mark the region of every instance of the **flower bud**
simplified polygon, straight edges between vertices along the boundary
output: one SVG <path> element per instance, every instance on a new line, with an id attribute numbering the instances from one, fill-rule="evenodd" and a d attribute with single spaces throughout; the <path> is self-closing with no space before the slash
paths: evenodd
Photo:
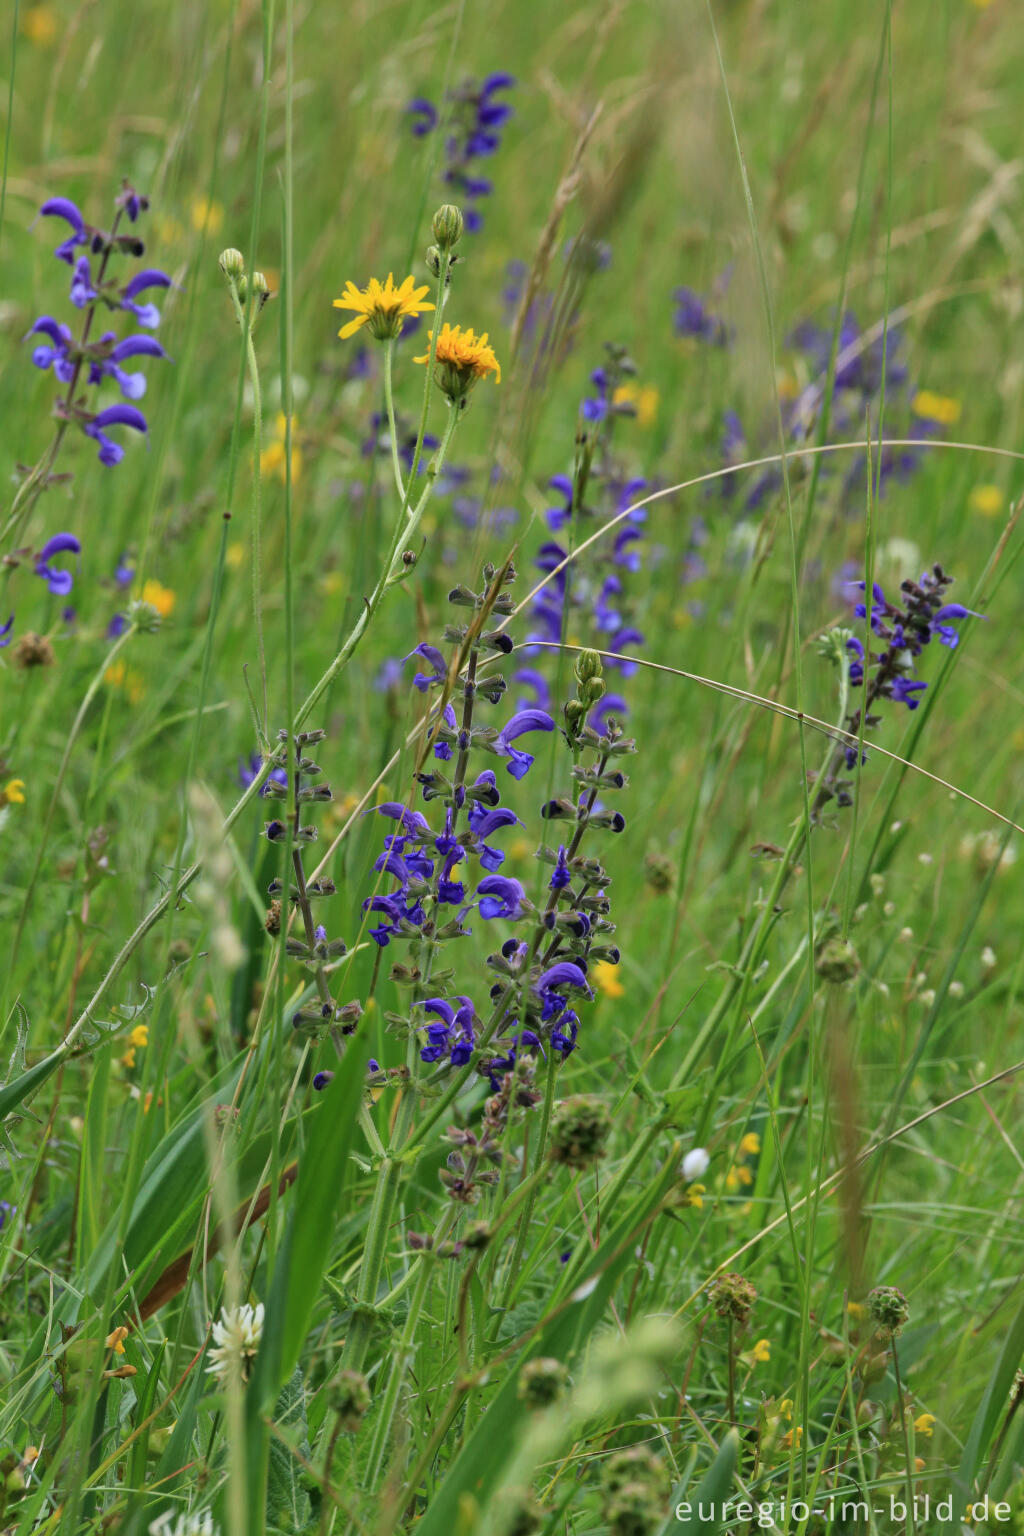
<path id="1" fill-rule="evenodd" d="M 432 245 L 427 248 L 425 255 L 425 262 L 428 269 L 434 277 L 439 277 L 442 269 L 442 253 L 436 245 Z"/>
<path id="2" fill-rule="evenodd" d="M 757 1289 L 737 1272 L 725 1272 L 716 1277 L 706 1288 L 719 1317 L 728 1318 L 741 1325 L 746 1323 L 757 1295 Z"/>
<path id="3" fill-rule="evenodd" d="M 602 676 L 603 670 L 602 658 L 599 653 L 590 649 L 579 652 L 575 665 L 575 675 L 580 684 Z"/>
<path id="4" fill-rule="evenodd" d="M 528 1362 L 519 1373 L 518 1396 L 530 1409 L 542 1409 L 550 1406 L 563 1397 L 570 1376 L 566 1368 L 559 1360 L 549 1357 L 538 1357 Z"/>
<path id="5" fill-rule="evenodd" d="M 347 1369 L 340 1372 L 330 1389 L 330 1407 L 337 1414 L 340 1428 L 343 1432 L 352 1433 L 358 1430 L 365 1415 L 371 1406 L 372 1396 L 368 1380 L 363 1374 L 357 1371 Z"/>
<path id="6" fill-rule="evenodd" d="M 563 1101 L 558 1105 L 552 1120 L 551 1156 L 554 1161 L 575 1169 L 584 1169 L 604 1156 L 607 1141 L 612 1129 L 612 1117 L 605 1103 L 598 1097 L 591 1095 L 575 1095 Z"/>
<path id="7" fill-rule="evenodd" d="M 435 212 L 432 222 L 432 235 L 441 252 L 448 252 L 459 242 L 464 231 L 464 219 L 461 211 L 456 205 L 444 204 Z"/>
<path id="8" fill-rule="evenodd" d="M 229 278 L 233 277 L 238 278 L 244 275 L 245 271 L 244 257 L 240 251 L 234 248 L 226 248 L 219 256 L 219 266 L 224 275 Z"/>
<path id="9" fill-rule="evenodd" d="M 876 1325 L 877 1333 L 883 1338 L 894 1338 L 900 1334 L 909 1317 L 909 1307 L 905 1295 L 895 1286 L 877 1286 L 869 1292 L 866 1299 L 869 1314 Z"/>
<path id="10" fill-rule="evenodd" d="M 827 981 L 837 984 L 852 980 L 860 971 L 860 962 L 854 947 L 848 942 L 836 936 L 826 941 L 819 949 L 815 959 L 815 967 L 817 974 Z"/>

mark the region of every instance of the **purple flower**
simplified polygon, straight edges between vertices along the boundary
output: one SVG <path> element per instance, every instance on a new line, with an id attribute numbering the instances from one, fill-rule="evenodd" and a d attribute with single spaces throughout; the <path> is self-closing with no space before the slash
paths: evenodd
<path id="1" fill-rule="evenodd" d="M 499 734 L 494 745 L 499 756 L 511 758 L 507 770 L 515 779 L 520 780 L 526 775 L 534 760 L 533 756 L 511 745 L 511 743 L 526 734 L 536 731 L 551 732 L 554 728 L 554 720 L 540 709 L 527 709 L 516 713 Z"/>
<path id="2" fill-rule="evenodd" d="M 691 288 L 683 286 L 675 290 L 676 311 L 674 324 L 677 335 L 693 337 L 717 346 L 725 346 L 730 338 L 728 328 L 722 320 L 710 313 L 706 306 L 706 301 Z"/>
<path id="3" fill-rule="evenodd" d="M 238 761 L 238 782 L 243 789 L 249 788 L 261 770 L 264 761 L 260 753 L 254 751 L 247 762 L 242 757 Z M 284 766 L 278 766 L 271 771 L 267 782 L 272 781 L 282 785 L 287 785 L 287 774 Z M 268 793 L 266 782 L 260 789 L 260 796 L 265 797 Z"/>
<path id="4" fill-rule="evenodd" d="M 135 315 L 138 323 L 148 329 L 154 329 L 159 325 L 161 316 L 158 308 L 150 303 L 138 304 L 134 301 L 139 293 L 153 287 L 161 287 L 165 288 L 173 286 L 171 278 L 160 269 L 144 269 L 135 275 L 123 289 L 121 295 L 121 308 L 129 311 Z"/>
<path id="5" fill-rule="evenodd" d="M 74 375 L 74 364 L 69 355 L 69 349 L 72 342 L 72 334 L 69 328 L 48 316 L 41 316 L 34 324 L 23 340 L 34 334 L 43 334 L 50 338 L 51 346 L 39 345 L 33 349 L 32 359 L 35 366 L 45 371 L 52 366 L 57 377 L 62 383 L 69 383 Z"/>
<path id="6" fill-rule="evenodd" d="M 558 532 L 570 519 L 572 514 L 573 484 L 568 476 L 560 474 L 552 477 L 548 483 L 549 488 L 558 491 L 563 499 L 563 505 L 550 507 L 545 511 L 545 518 L 551 531 Z"/>
<path id="7" fill-rule="evenodd" d="M 413 679 L 413 685 L 421 692 L 427 692 L 431 684 L 444 682 L 447 675 L 447 665 L 443 656 L 439 649 L 427 643 L 420 643 L 408 655 L 402 658 L 403 665 L 415 656 L 421 656 L 434 670 L 431 674 L 417 672 Z"/>
<path id="8" fill-rule="evenodd" d="M 524 915 L 523 904 L 525 900 L 525 892 L 521 883 L 517 880 L 492 874 L 482 879 L 477 889 L 481 917 L 488 920 L 500 917 L 515 920 Z"/>
<path id="9" fill-rule="evenodd" d="M 413 136 L 423 137 L 430 133 L 437 124 L 438 120 L 437 110 L 427 98 L 417 97 L 410 100 L 405 109 L 407 114 L 412 118 L 411 129 Z"/>
<path id="10" fill-rule="evenodd" d="M 571 873 L 568 867 L 565 845 L 560 845 L 554 871 L 549 882 L 550 888 L 554 890 L 563 889 L 571 883 Z"/>
<path id="11" fill-rule="evenodd" d="M 88 257 L 82 255 L 74 265 L 73 274 L 70 290 L 70 300 L 79 310 L 98 297 L 97 292 L 92 286 L 90 261 Z"/>
<path id="12" fill-rule="evenodd" d="M 0 649 L 5 648 L 10 645 L 13 638 L 12 632 L 15 615 L 12 613 L 5 625 L 0 626 Z"/>
<path id="13" fill-rule="evenodd" d="M 77 538 L 69 533 L 60 533 L 50 538 L 39 553 L 35 567 L 35 574 L 45 579 L 51 593 L 55 595 L 65 596 L 73 589 L 73 579 L 71 572 L 53 566 L 49 563 L 55 555 L 68 552 L 77 554 L 81 552 L 81 546 Z"/>
<path id="14" fill-rule="evenodd" d="M 124 455 L 124 449 L 106 436 L 105 430 L 108 426 L 123 425 L 145 434 L 148 430 L 146 419 L 135 407 L 127 405 L 115 405 L 100 412 L 90 421 L 84 425 L 84 432 L 99 443 L 99 459 L 104 465 L 113 466 L 119 463 Z"/>
<path id="15" fill-rule="evenodd" d="M 119 365 L 127 359 L 136 356 L 166 358 L 167 354 L 155 338 L 141 335 L 134 335 L 126 338 L 114 346 L 108 358 L 90 365 L 90 383 L 97 384 L 105 377 L 114 377 L 125 398 L 132 400 L 143 398 L 148 382 L 142 372 L 127 373 Z"/>
<path id="16" fill-rule="evenodd" d="M 46 201 L 40 209 L 40 215 L 60 217 L 72 227 L 72 233 L 54 251 L 55 256 L 71 265 L 74 261 L 74 250 L 76 246 L 88 244 L 89 234 L 82 215 L 76 205 L 68 199 L 58 197 Z"/>

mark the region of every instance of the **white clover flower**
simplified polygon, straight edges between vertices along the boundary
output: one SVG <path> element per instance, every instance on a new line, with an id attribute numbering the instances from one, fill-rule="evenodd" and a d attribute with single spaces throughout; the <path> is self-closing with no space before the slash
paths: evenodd
<path id="1" fill-rule="evenodd" d="M 221 1321 L 214 1323 L 212 1330 L 214 1347 L 209 1350 L 207 1371 L 216 1375 L 224 1386 L 230 1379 L 247 1379 L 249 1364 L 257 1353 L 262 1337 L 264 1318 L 264 1305 L 260 1302 L 255 1308 L 248 1304 L 235 1309 L 222 1308 Z"/>
<path id="2" fill-rule="evenodd" d="M 219 1528 L 213 1522 L 209 1510 L 196 1514 L 180 1514 L 172 1525 L 173 1516 L 171 1512 L 166 1512 L 148 1525 L 149 1536 L 219 1536 Z"/>
<path id="3" fill-rule="evenodd" d="M 693 1148 L 684 1158 L 681 1166 L 682 1176 L 688 1182 L 692 1182 L 701 1178 L 709 1166 L 710 1158 L 706 1150 L 702 1148 Z"/>

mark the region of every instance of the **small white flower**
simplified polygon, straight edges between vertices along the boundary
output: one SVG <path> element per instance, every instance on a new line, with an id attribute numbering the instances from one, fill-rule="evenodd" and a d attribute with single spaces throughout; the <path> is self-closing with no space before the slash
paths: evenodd
<path id="1" fill-rule="evenodd" d="M 913 930 L 909 926 L 905 926 L 900 931 L 898 937 L 902 942 L 910 942 L 913 938 Z"/>
<path id="2" fill-rule="evenodd" d="M 209 1349 L 207 1371 L 216 1375 L 224 1386 L 230 1379 L 246 1379 L 250 1362 L 258 1351 L 262 1336 L 264 1317 L 264 1305 L 260 1302 L 256 1307 L 246 1304 L 236 1309 L 222 1308 L 221 1321 L 213 1324 L 212 1335 L 215 1347 Z"/>
<path id="3" fill-rule="evenodd" d="M 964 983 L 958 979 L 954 979 L 949 985 L 948 991 L 950 996 L 954 998 L 960 998 L 964 995 L 965 989 Z"/>
<path id="4" fill-rule="evenodd" d="M 919 993 L 918 1001 L 925 1007 L 930 1007 L 935 1003 L 936 993 L 934 989 L 925 989 Z"/>
<path id="5" fill-rule="evenodd" d="M 885 888 L 885 878 L 884 874 L 878 873 L 872 873 L 869 878 L 870 883 L 873 894 L 877 896 L 882 894 Z"/>
<path id="6" fill-rule="evenodd" d="M 929 865 L 933 863 L 933 855 L 929 852 L 923 852 L 918 855 L 918 862 L 924 865 Z"/>
<path id="7" fill-rule="evenodd" d="M 688 1182 L 699 1180 L 707 1170 L 710 1162 L 710 1156 L 704 1148 L 693 1148 L 684 1158 L 681 1167 L 683 1178 Z"/>
<path id="8" fill-rule="evenodd" d="M 987 970 L 993 969 L 996 965 L 997 961 L 996 956 L 992 948 L 986 945 L 982 951 L 980 958 L 982 967 Z"/>
<path id="9" fill-rule="evenodd" d="M 883 907 L 883 913 L 887 918 L 895 915 L 896 911 L 896 904 L 890 900 L 885 903 Z"/>

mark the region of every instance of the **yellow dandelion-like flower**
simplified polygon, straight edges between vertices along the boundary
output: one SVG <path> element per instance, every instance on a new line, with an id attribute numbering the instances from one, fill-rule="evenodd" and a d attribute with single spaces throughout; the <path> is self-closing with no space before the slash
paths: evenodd
<path id="1" fill-rule="evenodd" d="M 21 21 L 21 30 L 30 41 L 41 46 L 51 46 L 56 40 L 58 33 L 58 22 L 54 11 L 49 5 L 36 5 L 28 9 L 24 14 Z"/>
<path id="2" fill-rule="evenodd" d="M 751 1351 L 753 1361 L 757 1363 L 766 1363 L 770 1361 L 771 1355 L 771 1346 L 769 1340 L 764 1338 L 756 1341 Z"/>
<path id="3" fill-rule="evenodd" d="M 933 1436 L 933 1426 L 936 1421 L 936 1416 L 926 1412 L 918 1416 L 914 1421 L 914 1428 L 917 1435 L 928 1437 Z"/>
<path id="4" fill-rule="evenodd" d="M 286 479 L 286 445 L 287 417 L 282 413 L 277 414 L 274 439 L 261 451 L 260 468 L 262 476 L 276 475 L 284 483 Z M 297 417 L 292 416 L 291 466 L 293 483 L 299 479 L 302 469 L 302 452 L 296 440 L 298 425 Z"/>
<path id="5" fill-rule="evenodd" d="M 134 1027 L 130 1034 L 130 1040 L 133 1047 L 143 1048 L 148 1045 L 148 1025 L 142 1024 Z"/>
<path id="6" fill-rule="evenodd" d="M 25 803 L 24 781 L 18 778 L 11 778 L 0 794 L 0 800 L 9 805 Z"/>
<path id="7" fill-rule="evenodd" d="M 979 484 L 972 489 L 969 495 L 968 502 L 970 509 L 977 514 L 989 517 L 998 515 L 1004 506 L 1004 497 L 1002 491 L 994 484 Z"/>
<path id="8" fill-rule="evenodd" d="M 962 409 L 961 403 L 955 398 L 938 394 L 924 389 L 916 393 L 911 403 L 913 412 L 920 417 L 935 421 L 944 426 L 952 425 L 959 419 Z"/>
<path id="9" fill-rule="evenodd" d="M 761 1139 L 759 1134 L 755 1132 L 749 1132 L 742 1137 L 739 1146 L 739 1154 L 745 1156 L 756 1156 L 760 1154 L 761 1148 Z"/>
<path id="10" fill-rule="evenodd" d="M 686 1193 L 688 1198 L 688 1202 L 690 1206 L 699 1210 L 703 1208 L 703 1197 L 706 1192 L 706 1186 L 700 1183 L 693 1183 L 689 1187 Z"/>
<path id="11" fill-rule="evenodd" d="M 625 989 L 618 975 L 618 967 L 607 961 L 602 960 L 595 963 L 592 973 L 595 982 L 600 992 L 612 999 L 617 999 L 625 996 Z"/>
<path id="12" fill-rule="evenodd" d="M 617 387 L 613 395 L 613 403 L 617 405 L 626 404 L 633 406 L 637 423 L 642 429 L 652 425 L 656 419 L 660 400 L 660 392 L 653 386 L 641 386 L 631 380 Z"/>
<path id="13" fill-rule="evenodd" d="M 452 401 L 463 399 L 475 383 L 493 371 L 497 383 L 501 378 L 500 365 L 492 348 L 488 343 L 488 333 L 483 333 L 478 337 L 471 328 L 453 327 L 446 322 L 443 326 L 436 344 L 437 381 L 444 394 Z M 429 348 L 426 354 L 413 359 L 417 363 L 428 364 L 430 360 Z M 428 340 L 432 341 L 434 332 L 430 332 Z"/>
<path id="14" fill-rule="evenodd" d="M 176 601 L 176 594 L 156 580 L 147 580 L 142 587 L 141 600 L 155 609 L 161 618 L 167 618 L 174 609 Z"/>
<path id="15" fill-rule="evenodd" d="M 414 277 L 410 275 L 396 288 L 392 273 L 383 284 L 372 277 L 365 289 L 359 289 L 348 279 L 343 297 L 333 301 L 334 308 L 355 311 L 357 318 L 345 324 L 338 334 L 341 339 L 348 339 L 365 324 L 369 324 L 371 334 L 378 340 L 392 339 L 400 334 L 406 317 L 415 317 L 436 307 L 433 303 L 424 299 L 429 290 L 427 284 L 417 288 Z"/>
<path id="16" fill-rule="evenodd" d="M 192 227 L 198 232 L 205 230 L 212 235 L 218 234 L 224 222 L 224 208 L 219 202 L 200 196 L 193 201 L 190 212 Z"/>

